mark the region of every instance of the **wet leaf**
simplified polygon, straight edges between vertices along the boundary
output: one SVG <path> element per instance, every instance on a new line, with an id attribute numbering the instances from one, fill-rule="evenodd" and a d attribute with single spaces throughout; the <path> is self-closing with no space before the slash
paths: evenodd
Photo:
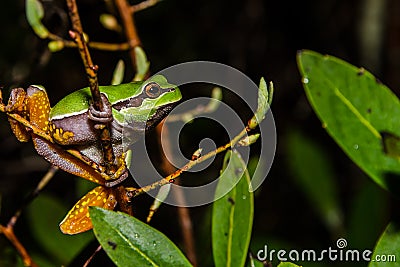
<path id="1" fill-rule="evenodd" d="M 134 78 L 135 81 L 140 81 L 144 80 L 145 77 L 149 70 L 150 63 L 147 59 L 147 57 L 144 51 L 141 47 L 137 46 L 134 49 L 136 58 L 136 62 L 137 72 Z"/>
<path id="2" fill-rule="evenodd" d="M 254 115 L 251 119 L 249 123 L 249 128 L 253 129 L 264 119 L 272 101 L 273 91 L 273 84 L 271 81 L 268 88 L 264 78 L 261 78 L 259 86 L 258 102 L 258 106 L 256 111 Z"/>
<path id="3" fill-rule="evenodd" d="M 90 207 L 90 215 L 94 228 L 94 232 L 98 240 L 112 261 L 118 266 L 192 266 L 179 249 L 164 234 L 135 218 L 124 213 L 111 211 L 96 207 Z"/>
<path id="4" fill-rule="evenodd" d="M 379 185 L 396 193 L 400 193 L 400 163 L 398 159 L 385 153 L 381 132 L 388 132 L 400 137 L 400 101 L 386 86 L 381 83 L 370 73 L 362 68 L 357 68 L 341 60 L 331 56 L 323 56 L 313 51 L 301 51 L 298 55 L 298 65 L 303 78 L 303 84 L 308 98 L 314 110 L 322 122 L 322 125 L 349 157 Z"/>
<path id="5" fill-rule="evenodd" d="M 245 164 L 237 151 L 233 150 L 226 153 L 223 166 L 216 190 L 216 198 L 221 197 L 213 203 L 212 226 L 212 245 L 214 261 L 216 267 L 225 266 L 244 266 L 248 253 L 248 248 L 250 240 L 252 227 L 254 206 L 253 199 L 253 193 L 249 191 L 250 178 Z"/>
<path id="6" fill-rule="evenodd" d="M 400 229 L 398 224 L 392 222 L 389 224 L 377 243 L 377 244 L 372 255 L 370 255 L 371 261 L 368 267 L 377 267 L 384 266 L 391 267 L 398 266 L 398 259 L 400 259 Z"/>

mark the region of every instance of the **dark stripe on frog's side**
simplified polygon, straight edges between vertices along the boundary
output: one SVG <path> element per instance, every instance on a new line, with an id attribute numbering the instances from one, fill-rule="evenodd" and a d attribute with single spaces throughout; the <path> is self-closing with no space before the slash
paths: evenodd
<path id="1" fill-rule="evenodd" d="M 119 111 L 124 108 L 138 107 L 143 104 L 144 99 L 149 98 L 144 91 L 140 94 L 130 99 L 120 101 L 113 104 L 112 105 L 113 108 Z M 161 91 L 160 95 L 171 91 L 175 89 L 176 88 L 161 88 L 160 87 Z"/>

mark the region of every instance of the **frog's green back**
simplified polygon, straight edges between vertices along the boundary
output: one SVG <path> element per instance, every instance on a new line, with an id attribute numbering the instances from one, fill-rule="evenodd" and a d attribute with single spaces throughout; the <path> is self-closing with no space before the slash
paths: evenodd
<path id="1" fill-rule="evenodd" d="M 50 115 L 50 119 L 62 118 L 64 117 L 76 115 L 86 112 L 88 110 L 91 97 L 90 89 L 88 87 L 76 91 L 63 98 L 51 110 Z M 99 91 L 107 95 L 108 99 L 112 105 L 116 103 L 136 96 L 140 94 L 142 90 L 143 81 L 139 82 L 133 82 L 119 85 L 99 86 Z M 176 88 L 176 86 L 169 83 L 165 77 L 161 75 L 154 75 L 144 82 L 145 83 L 151 82 L 155 82 L 164 88 Z M 175 89 L 176 101 L 181 98 L 180 91 Z M 170 102 L 170 96 L 163 100 L 165 101 Z M 162 98 L 160 103 L 164 103 Z"/>
<path id="2" fill-rule="evenodd" d="M 59 101 L 51 110 L 50 114 L 50 118 L 53 118 L 65 116 L 67 113 L 70 117 L 75 114 L 79 114 L 85 112 L 89 108 L 89 104 L 91 100 L 91 95 L 90 90 L 88 87 L 76 91 L 70 94 Z M 112 105 L 119 101 L 133 97 L 140 94 L 142 82 L 131 82 L 133 83 L 119 84 L 121 85 L 100 86 L 99 88 L 100 92 L 105 93 L 109 100 Z"/>

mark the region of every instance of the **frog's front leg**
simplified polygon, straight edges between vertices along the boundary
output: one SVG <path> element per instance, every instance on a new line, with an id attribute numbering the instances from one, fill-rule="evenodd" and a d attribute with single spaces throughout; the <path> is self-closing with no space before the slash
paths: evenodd
<path id="1" fill-rule="evenodd" d="M 93 104 L 90 104 L 88 112 L 89 119 L 95 122 L 102 123 L 104 124 L 109 123 L 113 121 L 112 111 L 112 107 L 106 95 L 102 93 L 100 94 L 103 108 L 103 110 L 99 111 L 94 108 Z"/>
<path id="2" fill-rule="evenodd" d="M 113 122 L 112 107 L 106 95 L 102 93 L 100 94 L 103 108 L 103 110 L 99 111 L 94 108 L 93 104 L 89 105 L 88 114 L 89 119 L 96 123 L 108 124 L 111 122 L 114 124 L 110 125 L 112 131 L 122 134 L 122 129 L 115 127 L 117 123 Z M 111 187 L 115 186 L 115 185 L 119 184 L 127 178 L 129 174 L 126 166 L 125 157 L 125 153 L 118 151 L 114 151 L 114 154 L 116 154 L 116 160 L 115 165 L 119 168 L 106 180 L 106 186 Z M 94 126 L 97 128 L 100 126 L 97 124 Z"/>

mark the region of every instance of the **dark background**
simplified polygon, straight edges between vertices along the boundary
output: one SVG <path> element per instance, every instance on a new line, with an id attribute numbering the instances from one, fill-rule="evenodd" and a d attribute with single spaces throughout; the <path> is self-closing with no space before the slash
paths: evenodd
<path id="1" fill-rule="evenodd" d="M 156 72 L 166 67 L 186 61 L 207 60 L 223 63 L 239 69 L 257 83 L 261 76 L 273 81 L 276 89 L 272 107 L 278 134 L 276 157 L 268 178 L 256 193 L 252 249 L 254 254 L 266 244 L 272 248 L 333 248 L 338 237 L 345 237 L 350 242 L 349 246 L 372 249 L 378 237 L 392 217 L 396 217 L 397 203 L 390 195 L 376 185 L 349 160 L 324 130 L 308 103 L 301 84 L 296 62 L 296 51 L 303 49 L 309 49 L 339 57 L 355 65 L 368 69 L 397 94 L 400 81 L 400 5 L 397 0 L 355 1 L 342 0 L 266 1 L 259 0 L 241 1 L 182 1 L 166 0 L 136 15 L 137 27 L 145 50 L 151 63 L 151 71 Z M 47 88 L 50 100 L 54 103 L 73 90 L 86 86 L 82 64 L 76 49 L 67 49 L 54 53 L 47 51 L 47 41 L 37 38 L 25 20 L 24 1 L 0 1 L 0 84 L 6 100 L 12 87 L 26 87 L 30 84 L 42 84 Z M 21 145 L 12 134 L 5 116 L 0 113 L 0 165 L 1 223 L 5 223 L 48 168 L 48 163 L 36 156 L 31 143 Z M 341 216 L 336 228 L 328 228 L 315 208 L 315 201 L 297 179 L 297 169 L 291 168 L 291 148 L 288 144 L 288 135 L 295 130 L 325 153 L 334 180 L 337 203 Z M 107 11 L 103 1 L 78 0 L 83 25 L 91 40 L 107 42 L 124 42 L 123 35 L 103 29 L 98 21 L 99 15 Z M 202 267 L 211 265 L 209 207 L 190 209 L 194 221 L 198 261 Z M 75 183 L 78 179 L 59 172 L 43 193 L 54 196 L 69 208 L 78 200 Z M 69 21 L 63 1 L 46 1 L 44 23 L 54 33 L 67 38 Z M 100 84 L 109 84 L 115 64 L 122 57 L 129 67 L 129 58 L 126 52 L 93 51 L 92 58 L 100 66 L 99 77 Z M 177 213 L 173 207 L 162 206 L 152 224 L 181 246 L 181 235 L 176 218 L 168 215 Z M 34 239 L 30 230 L 30 216 L 24 215 L 18 223 L 16 231 L 28 249 L 44 256 L 47 252 Z M 6 239 L 0 237 L 0 252 L 4 246 L 4 264 L 13 264 L 15 256 Z M 196 140 L 203 138 L 202 126 L 189 131 L 188 154 L 196 147 Z M 191 89 L 181 88 L 185 98 L 209 94 L 211 88 Z M 139 214 L 144 214 L 150 202 L 145 199 L 135 207 Z M 217 145 L 227 141 L 216 129 L 214 135 Z M 229 104 L 236 103 L 234 97 L 228 95 L 224 100 Z M 242 118 L 246 121 L 252 114 L 243 109 Z M 221 166 L 216 163 L 209 172 L 214 175 Z M 128 67 L 125 81 L 132 77 L 132 69 Z M 312 166 L 313 159 L 308 159 Z"/>

